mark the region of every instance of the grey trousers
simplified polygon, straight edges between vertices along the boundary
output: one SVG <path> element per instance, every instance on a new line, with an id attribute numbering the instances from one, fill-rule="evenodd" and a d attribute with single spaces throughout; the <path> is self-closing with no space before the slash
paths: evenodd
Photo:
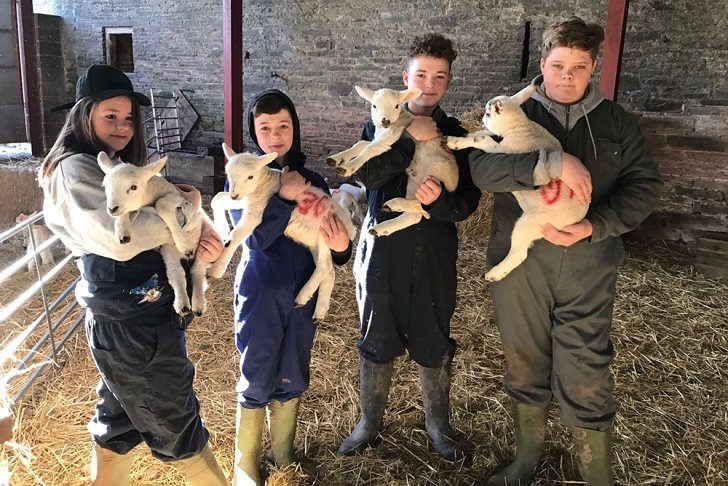
<path id="1" fill-rule="evenodd" d="M 496 322 L 499 328 L 506 362 L 504 385 L 509 396 L 517 402 L 546 407 L 555 396 L 560 406 L 561 420 L 564 425 L 603 431 L 610 427 L 616 412 L 616 405 L 613 397 L 614 381 L 609 368 L 613 357 L 613 348 L 610 336 L 617 270 L 625 253 L 620 238 L 610 238 L 594 244 L 584 241 L 566 248 L 539 239 L 530 250 L 526 261 L 500 282 L 490 284 Z M 491 246 L 489 250 L 489 264 L 498 263 L 508 250 Z"/>

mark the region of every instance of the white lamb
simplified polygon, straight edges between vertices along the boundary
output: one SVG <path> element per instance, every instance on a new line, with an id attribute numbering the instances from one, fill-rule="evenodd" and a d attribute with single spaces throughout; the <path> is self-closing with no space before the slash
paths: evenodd
<path id="1" fill-rule="evenodd" d="M 526 259 L 528 250 L 536 240 L 542 238 L 541 230 L 544 224 L 550 223 L 558 229 L 581 221 L 587 213 L 588 205 L 580 203 L 573 192 L 559 179 L 533 190 L 514 191 L 513 194 L 523 211 L 523 215 L 516 221 L 511 238 L 511 246 L 508 254 L 502 262 L 492 268 L 485 276 L 488 281 L 500 281 Z M 525 153 L 542 149 L 549 150 L 561 150 L 561 143 L 543 127 L 527 118 L 520 105 L 529 99 L 536 89 L 536 85 L 529 85 L 514 96 L 499 96 L 492 99 L 487 103 L 483 120 L 485 130 L 469 134 L 465 137 L 447 137 L 447 146 L 454 150 L 472 147 L 491 153 Z M 492 139 L 491 135 L 502 137 L 502 141 L 497 142 Z"/>
<path id="2" fill-rule="evenodd" d="M 31 244 L 30 233 L 32 231 L 33 241 L 36 249 L 51 237 L 49 230 L 43 224 L 35 223 L 29 226 L 25 235 L 24 242 L 27 249 L 27 255 L 32 255 L 35 247 Z M 42 266 L 51 266 L 55 264 L 54 257 L 51 248 L 46 248 L 40 252 Z M 36 214 L 35 212 L 29 215 L 22 213 L 16 217 L 16 223 L 22 223 Z M 32 272 L 35 267 L 35 256 L 27 262 L 27 271 Z"/>
<path id="3" fill-rule="evenodd" d="M 229 192 L 219 192 L 211 202 L 215 223 L 220 231 L 229 229 L 225 212 L 229 209 L 243 209 L 242 218 L 229 234 L 222 254 L 209 270 L 209 275 L 218 278 L 222 276 L 238 246 L 249 236 L 262 220 L 263 212 L 269 200 L 280 188 L 281 171 L 266 166 L 277 157 L 277 152 L 260 156 L 247 153 L 236 154 L 231 148 L 223 143 L 223 149 L 228 161 L 225 167 L 229 182 Z M 295 305 L 299 307 L 305 305 L 318 289 L 319 293 L 313 316 L 315 320 L 321 321 L 328 311 L 335 278 L 331 252 L 320 232 L 321 221 L 334 212 L 345 226 L 350 239 L 354 237 L 355 229 L 347 212 L 337 204 L 324 191 L 312 186 L 296 198 L 297 205 L 283 234 L 310 249 L 317 268 L 295 298 Z"/>
<path id="4" fill-rule="evenodd" d="M 171 233 L 174 243 L 163 245 L 160 250 L 166 267 L 167 277 L 175 295 L 173 307 L 181 317 L 192 311 L 197 316 L 202 315 L 206 308 L 205 290 L 207 286 L 206 275 L 208 264 L 199 259 L 195 260 L 191 267 L 192 298 L 191 303 L 188 294 L 185 273 L 180 260 L 194 257 L 203 227 L 212 223 L 202 210 L 198 211 L 199 221 L 188 222 L 184 230 L 177 219 L 178 209 L 191 204 L 183 197 L 175 186 L 157 175 L 167 162 L 166 156 L 156 162 L 140 167 L 126 163 L 117 163 L 111 160 L 105 152 L 99 152 L 98 162 L 105 175 L 103 181 L 107 202 L 107 211 L 115 220 L 115 234 L 121 244 L 130 242 L 132 238 L 145 238 L 143 233 L 131 235 L 129 230 L 130 214 L 144 206 L 154 206 L 161 219 L 166 223 Z"/>
<path id="5" fill-rule="evenodd" d="M 349 149 L 331 156 L 326 160 L 329 165 L 335 167 L 338 175 L 349 176 L 358 170 L 370 159 L 388 151 L 414 119 L 414 115 L 403 108 L 403 104 L 419 97 L 422 92 L 416 88 L 400 91 L 389 89 L 381 89 L 374 91 L 355 85 L 356 93 L 371 103 L 371 117 L 375 127 L 375 134 L 373 142 L 359 141 Z M 415 197 L 416 190 L 427 176 L 432 176 L 441 181 L 447 191 L 452 192 L 457 188 L 459 176 L 458 166 L 452 153 L 442 146 L 442 138 L 434 139 L 415 143 L 415 152 L 407 172 L 409 176 L 405 198 L 395 198 L 386 202 L 381 209 L 385 211 L 394 211 L 404 213 L 396 218 L 376 224 L 368 232 L 373 235 L 382 237 L 421 222 L 422 217 L 430 217 Z"/>
<path id="6" fill-rule="evenodd" d="M 366 195 L 366 189 L 362 186 L 345 183 L 336 188 L 330 190 L 332 199 L 336 202 L 343 208 L 348 211 L 352 218 L 362 223 L 365 215 L 367 202 Z"/>

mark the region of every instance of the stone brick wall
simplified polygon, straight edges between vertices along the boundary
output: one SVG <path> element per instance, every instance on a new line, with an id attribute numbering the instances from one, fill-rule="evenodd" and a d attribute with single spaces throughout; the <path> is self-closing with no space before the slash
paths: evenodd
<path id="1" fill-rule="evenodd" d="M 40 93 L 42 98 L 44 142 L 47 151 L 52 146 L 63 124 L 65 113 L 50 113 L 49 109 L 67 102 L 73 99 L 74 93 L 70 93 L 64 81 L 66 77 L 66 67 L 61 39 L 61 33 L 64 20 L 58 16 L 42 14 L 35 14 L 38 56 L 38 66 L 41 74 L 39 79 L 41 84 Z"/>

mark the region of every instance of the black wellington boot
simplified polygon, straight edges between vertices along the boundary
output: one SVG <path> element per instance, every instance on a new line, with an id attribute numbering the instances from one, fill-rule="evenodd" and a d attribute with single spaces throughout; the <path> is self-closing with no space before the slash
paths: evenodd
<path id="1" fill-rule="evenodd" d="M 387 402 L 393 369 L 393 362 L 379 364 L 360 358 L 360 403 L 362 414 L 359 421 L 349 436 L 343 441 L 338 450 L 338 454 L 345 455 L 361 454 L 367 447 L 374 445 L 383 424 L 383 417 Z"/>
<path id="2" fill-rule="evenodd" d="M 452 357 L 448 357 L 442 367 L 432 368 L 418 366 L 425 416 L 426 431 L 436 452 L 445 460 L 454 462 L 465 457 L 464 452 L 458 448 L 449 422 L 449 407 L 450 403 L 449 396 L 450 389 Z"/>

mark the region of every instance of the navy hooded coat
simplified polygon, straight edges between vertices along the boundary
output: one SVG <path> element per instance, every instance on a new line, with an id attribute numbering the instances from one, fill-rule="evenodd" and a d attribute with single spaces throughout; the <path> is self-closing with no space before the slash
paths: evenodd
<path id="1" fill-rule="evenodd" d="M 239 404 L 247 408 L 260 408 L 274 399 L 283 403 L 302 394 L 308 388 L 310 355 L 317 326 L 312 317 L 317 298 L 317 293 L 304 307 L 296 308 L 294 302 L 296 295 L 312 274 L 315 266 L 309 249 L 285 236 L 284 231 L 296 204 L 274 195 L 265 208 L 262 221 L 243 245 L 243 253 L 235 275 L 234 306 L 236 344 L 241 356 L 240 368 L 241 374 L 237 388 Z M 277 90 L 266 90 L 250 100 L 247 119 L 249 132 L 258 153 L 262 154 L 255 135 L 253 108 L 263 96 L 272 95 L 280 97 L 288 107 L 293 122 L 294 136 L 293 144 L 284 161 L 291 171 L 297 171 L 313 185 L 327 192 L 329 187 L 320 175 L 304 167 L 306 159 L 300 148 L 300 125 L 294 105 L 286 95 Z M 347 250 L 340 253 L 332 252 L 334 263 L 340 265 L 348 261 L 351 255 L 351 244 Z M 233 221 L 236 225 L 241 216 L 241 211 L 231 211 Z M 278 162 L 274 161 L 268 166 L 280 169 Z"/>

